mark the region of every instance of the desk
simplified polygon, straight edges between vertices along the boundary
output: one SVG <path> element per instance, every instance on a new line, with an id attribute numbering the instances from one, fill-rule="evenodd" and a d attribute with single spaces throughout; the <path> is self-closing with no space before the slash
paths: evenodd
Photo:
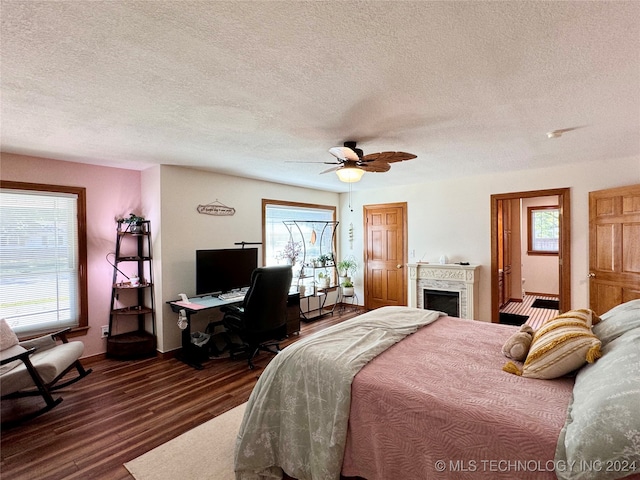
<path id="1" fill-rule="evenodd" d="M 202 347 L 198 347 L 191 342 L 191 315 L 195 315 L 199 312 L 234 304 L 238 304 L 242 302 L 236 299 L 232 300 L 221 300 L 217 296 L 206 295 L 198 297 L 190 297 L 189 302 L 185 302 L 176 300 L 166 302 L 171 308 L 173 312 L 178 313 L 182 310 L 185 310 L 187 324 L 186 328 L 182 330 L 182 350 L 178 358 L 189 365 L 197 369 L 203 369 L 201 362 L 203 352 Z M 300 331 L 300 312 L 299 293 L 288 293 L 287 308 L 287 324 L 286 331 L 287 335 L 291 335 Z M 218 322 L 213 325 L 218 325 L 222 322 Z"/>
<path id="2" fill-rule="evenodd" d="M 241 303 L 241 300 L 220 300 L 217 296 L 205 295 L 206 296 L 194 297 L 189 298 L 189 302 L 175 300 L 166 302 L 171 308 L 173 312 L 178 313 L 182 310 L 185 310 L 187 324 L 186 328 L 182 330 L 182 350 L 179 356 L 180 360 L 197 369 L 202 369 L 201 359 L 202 357 L 202 347 L 198 347 L 191 342 L 191 316 L 199 312 L 222 307 L 228 305 Z"/>

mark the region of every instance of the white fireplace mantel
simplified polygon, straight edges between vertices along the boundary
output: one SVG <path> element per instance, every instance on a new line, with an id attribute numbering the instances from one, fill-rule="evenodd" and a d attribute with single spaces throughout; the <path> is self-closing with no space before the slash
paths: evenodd
<path id="1" fill-rule="evenodd" d="M 437 290 L 459 293 L 459 310 L 461 318 L 474 319 L 478 311 L 479 295 L 478 291 L 479 283 L 479 265 L 437 264 L 417 263 L 419 264 L 408 264 L 409 285 L 408 292 L 408 305 L 411 307 L 424 308 L 424 289 Z"/>

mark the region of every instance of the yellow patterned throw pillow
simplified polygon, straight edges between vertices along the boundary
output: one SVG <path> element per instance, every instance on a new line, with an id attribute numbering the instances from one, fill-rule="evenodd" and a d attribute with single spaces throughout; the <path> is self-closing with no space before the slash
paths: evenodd
<path id="1" fill-rule="evenodd" d="M 502 369 L 507 372 L 530 378 L 549 379 L 558 378 L 579 368 L 586 363 L 592 363 L 601 356 L 600 348 L 602 343 L 591 331 L 592 326 L 599 322 L 599 317 L 590 309 L 579 309 L 566 312 L 558 316 L 548 320 L 535 332 L 530 349 L 522 369 L 512 362 L 508 362 Z"/>

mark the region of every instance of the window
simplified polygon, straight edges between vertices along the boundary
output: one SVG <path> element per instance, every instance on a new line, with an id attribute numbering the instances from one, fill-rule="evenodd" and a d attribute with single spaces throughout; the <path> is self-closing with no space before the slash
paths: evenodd
<path id="1" fill-rule="evenodd" d="M 304 246 L 306 250 L 306 262 L 320 255 L 322 222 L 335 221 L 336 207 L 299 203 L 283 202 L 263 199 L 263 222 L 264 266 L 289 263 L 289 258 L 299 251 L 296 261 L 302 262 L 302 241 L 294 230 L 292 236 L 285 222 L 296 221 L 318 221 L 316 234 L 318 241 L 313 243 L 307 242 Z M 324 253 L 335 251 L 331 244 L 335 239 L 330 236 L 324 237 L 322 247 Z M 310 227 L 313 231 L 313 222 Z"/>
<path id="2" fill-rule="evenodd" d="M 528 207 L 528 253 L 531 255 L 558 255 L 559 247 L 559 206 L 542 206 L 540 207 Z"/>
<path id="3" fill-rule="evenodd" d="M 0 318 L 5 318 L 18 335 L 25 336 L 49 332 L 68 327 L 76 328 L 87 327 L 87 310 L 85 188 L 34 184 L 1 181 L 0 189 Z"/>

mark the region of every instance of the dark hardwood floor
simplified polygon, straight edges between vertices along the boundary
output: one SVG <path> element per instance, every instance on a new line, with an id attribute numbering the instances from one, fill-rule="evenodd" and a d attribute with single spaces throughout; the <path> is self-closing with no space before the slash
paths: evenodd
<path id="1" fill-rule="evenodd" d="M 123 464 L 212 418 L 246 401 L 257 380 L 272 356 L 261 352 L 255 360 L 256 370 L 248 370 L 246 360 L 217 359 L 206 362 L 202 370 L 196 370 L 174 358 L 167 359 L 155 358 L 135 360 L 118 360 L 102 358 L 84 360 L 84 366 L 94 369 L 90 376 L 58 392 L 64 398 L 61 404 L 33 420 L 1 432 L 1 453 L 0 476 L 6 480 L 83 479 L 133 479 Z M 302 325 L 300 335 L 283 342 L 283 346 L 361 313 L 353 310 L 340 314 L 337 308 L 335 314 Z M 43 404 L 40 397 L 30 397 L 2 401 L 2 420 L 10 418 L 22 409 Z"/>

